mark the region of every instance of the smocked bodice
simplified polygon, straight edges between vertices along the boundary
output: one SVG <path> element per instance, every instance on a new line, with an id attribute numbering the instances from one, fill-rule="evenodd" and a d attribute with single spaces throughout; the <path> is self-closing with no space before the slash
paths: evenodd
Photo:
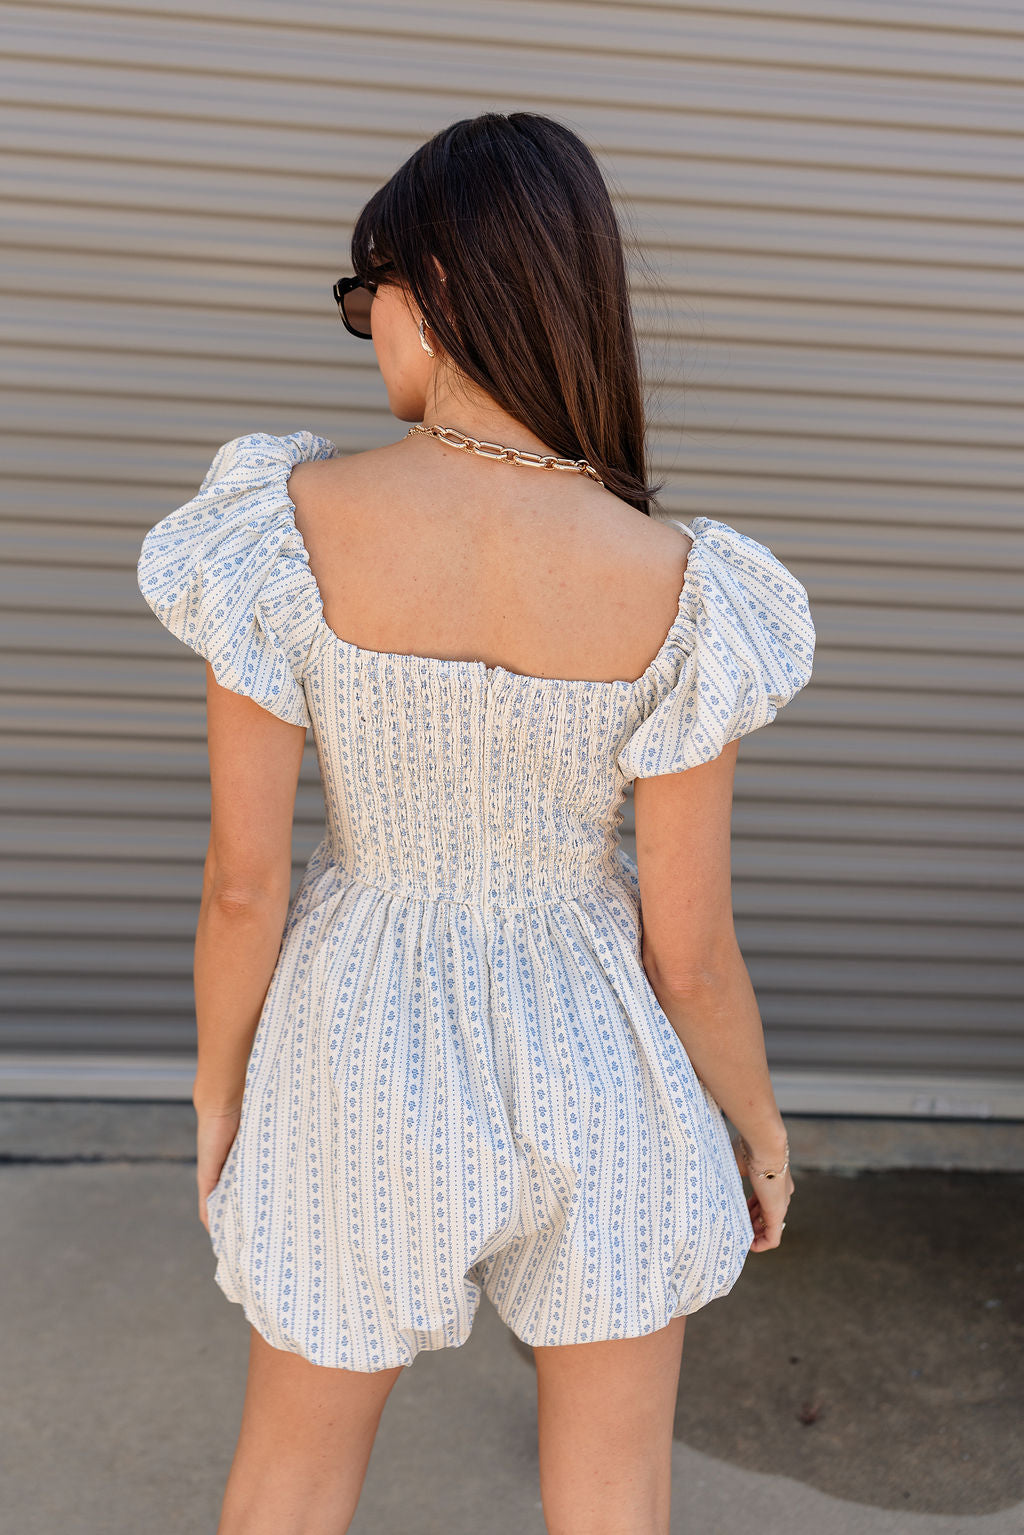
<path id="1" fill-rule="evenodd" d="M 625 784 L 613 755 L 633 706 L 628 691 L 606 684 L 552 683 L 470 663 L 377 655 L 326 639 L 309 659 L 305 683 L 324 788 L 327 822 L 327 855 L 351 875 L 386 890 L 478 904 L 534 903 L 574 894 L 614 875 Z"/>

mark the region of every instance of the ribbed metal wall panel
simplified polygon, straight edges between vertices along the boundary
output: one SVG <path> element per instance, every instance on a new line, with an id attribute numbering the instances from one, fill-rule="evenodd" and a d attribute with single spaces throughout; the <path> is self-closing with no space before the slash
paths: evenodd
<path id="1" fill-rule="evenodd" d="M 486 109 L 548 111 L 594 146 L 661 282 L 652 293 L 638 271 L 636 300 L 651 388 L 653 472 L 667 476 L 666 512 L 721 517 L 769 543 L 809 587 L 819 634 L 814 682 L 772 726 L 742 744 L 734 815 L 736 924 L 763 1012 L 773 1070 L 808 1074 L 831 1104 L 836 1082 L 874 1071 L 965 1084 L 1024 1071 L 1020 967 L 1024 319 L 1024 9 L 1019 5 L 755 0 L 699 6 L 566 3 L 339 4 L 217 0 L 200 10 L 138 0 L 114 9 L 84 3 L 1 5 L 0 188 L 6 203 L 0 367 L 5 472 L 0 482 L 2 687 L 0 925 L 6 993 L 0 1040 L 9 1052 L 187 1052 L 191 1044 L 191 947 L 208 811 L 201 664 L 160 629 L 136 592 L 134 563 L 144 529 L 193 494 L 217 444 L 243 431 L 312 428 L 353 452 L 396 438 L 373 357 L 340 328 L 329 287 L 346 266 L 351 219 L 371 191 L 435 128 Z M 310 741 L 297 810 L 296 875 L 319 834 L 322 807 Z"/>

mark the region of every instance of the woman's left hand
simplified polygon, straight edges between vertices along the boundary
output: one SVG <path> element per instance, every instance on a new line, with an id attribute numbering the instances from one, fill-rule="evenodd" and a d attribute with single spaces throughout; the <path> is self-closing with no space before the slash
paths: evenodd
<path id="1" fill-rule="evenodd" d="M 209 1225 L 206 1202 L 218 1181 L 238 1130 L 240 1119 L 240 1107 L 234 1110 L 216 1113 L 198 1112 L 197 1141 L 197 1186 L 200 1221 L 209 1233 Z"/>

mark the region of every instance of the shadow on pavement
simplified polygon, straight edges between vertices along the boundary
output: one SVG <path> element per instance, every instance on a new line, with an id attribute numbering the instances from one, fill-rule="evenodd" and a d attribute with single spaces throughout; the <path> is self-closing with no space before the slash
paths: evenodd
<path id="1" fill-rule="evenodd" d="M 774 1252 L 751 1254 L 733 1290 L 689 1318 L 674 1434 L 688 1445 L 748 1469 L 787 1476 L 836 1496 L 885 1509 L 977 1515 L 1007 1508 L 1024 1498 L 1024 1174 L 900 1170 L 840 1176 L 798 1169 L 783 1242 Z"/>

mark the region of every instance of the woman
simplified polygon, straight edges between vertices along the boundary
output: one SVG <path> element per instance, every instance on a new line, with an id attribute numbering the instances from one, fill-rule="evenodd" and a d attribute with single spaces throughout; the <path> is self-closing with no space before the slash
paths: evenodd
<path id="1" fill-rule="evenodd" d="M 196 497 L 147 533 L 139 562 L 139 587 L 164 625 L 206 658 L 212 820 L 195 951 L 199 1211 L 217 1256 L 216 1281 L 251 1322 L 250 1365 L 241 1432 L 224 1499 L 219 1535 L 303 1535 L 349 1528 L 387 1394 L 418 1352 L 465 1343 L 483 1290 L 537 1360 L 541 1494 L 548 1527 L 560 1535 L 668 1531 L 672 1426 L 686 1316 L 732 1288 L 748 1253 L 777 1248 L 793 1186 L 755 998 L 735 939 L 730 899 L 730 811 L 738 737 L 768 723 L 809 678 L 815 637 L 804 588 L 762 543 L 707 516 L 687 529 L 651 515 L 640 377 L 620 231 L 598 165 L 575 133 L 542 115 L 489 113 L 450 126 L 419 149 L 361 211 L 352 238 L 353 276 L 335 287 L 347 328 L 372 342 L 395 418 L 415 425 L 395 444 L 347 455 L 311 431 L 240 436 L 218 450 Z M 312 725 L 324 787 L 327 828 L 289 905 L 292 817 L 306 728 Z M 637 863 L 626 858 L 617 835 L 626 784 L 634 783 Z"/>

